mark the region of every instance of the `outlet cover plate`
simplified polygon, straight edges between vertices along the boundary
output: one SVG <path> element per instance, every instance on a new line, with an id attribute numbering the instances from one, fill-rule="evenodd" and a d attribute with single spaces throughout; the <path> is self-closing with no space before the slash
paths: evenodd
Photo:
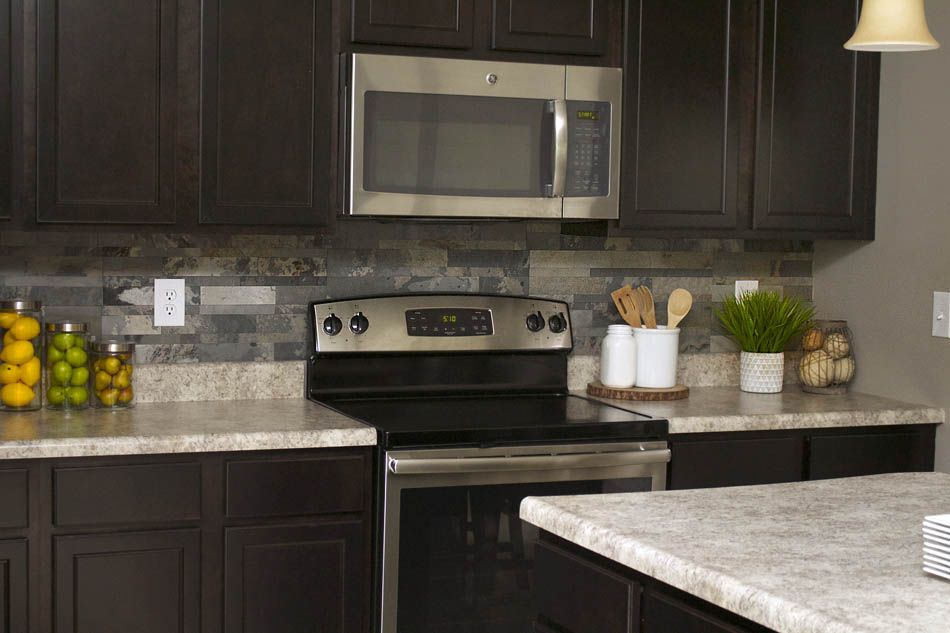
<path id="1" fill-rule="evenodd" d="M 758 280 L 735 280 L 735 297 L 738 298 L 743 294 L 747 292 L 754 292 L 758 291 L 759 284 Z"/>
<path id="2" fill-rule="evenodd" d="M 950 292 L 940 292 L 934 291 L 933 296 L 932 336 L 939 337 L 950 338 Z"/>
<path id="3" fill-rule="evenodd" d="M 154 327 L 179 327 L 184 326 L 185 307 L 184 302 L 185 291 L 184 279 L 154 279 Z"/>

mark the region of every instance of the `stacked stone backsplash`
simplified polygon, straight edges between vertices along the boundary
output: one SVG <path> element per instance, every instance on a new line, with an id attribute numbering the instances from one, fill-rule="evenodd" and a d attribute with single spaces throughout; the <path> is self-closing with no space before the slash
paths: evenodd
<path id="1" fill-rule="evenodd" d="M 640 237 L 611 223 L 480 222 L 470 223 L 340 220 L 331 232 L 305 234 L 229 234 L 228 229 L 190 234 L 68 230 L 0 231 L 0 298 L 28 297 L 43 300 L 48 320 L 79 319 L 88 321 L 97 336 L 137 342 L 138 363 L 299 360 L 308 357 L 310 345 L 306 311 L 307 301 L 362 294 L 429 292 L 467 292 L 527 294 L 569 301 L 575 329 L 575 355 L 596 355 L 607 324 L 620 322 L 608 292 L 624 284 L 650 286 L 655 297 L 660 324 L 665 321 L 667 295 L 675 288 L 684 287 L 694 295 L 694 309 L 681 325 L 680 350 L 685 353 L 727 352 L 736 349 L 714 326 L 713 304 L 732 292 L 735 279 L 758 279 L 762 288 L 774 288 L 801 299 L 812 299 L 812 243 L 714 239 L 665 239 Z M 186 279 L 186 326 L 179 328 L 154 328 L 152 280 L 157 277 Z"/>

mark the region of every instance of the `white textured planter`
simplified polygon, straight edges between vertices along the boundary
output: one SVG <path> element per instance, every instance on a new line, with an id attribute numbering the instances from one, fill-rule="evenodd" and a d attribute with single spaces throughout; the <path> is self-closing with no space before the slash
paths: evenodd
<path id="1" fill-rule="evenodd" d="M 784 353 L 754 353 L 742 351 L 740 355 L 740 390 L 755 393 L 777 393 L 782 391 L 784 380 Z"/>

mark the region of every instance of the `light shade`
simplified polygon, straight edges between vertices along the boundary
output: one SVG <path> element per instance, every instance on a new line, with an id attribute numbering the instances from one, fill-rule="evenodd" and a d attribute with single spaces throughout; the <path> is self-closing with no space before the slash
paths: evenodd
<path id="1" fill-rule="evenodd" d="M 929 50 L 939 48 L 940 45 L 931 34 L 927 25 L 924 9 L 924 0 L 864 0 L 857 28 L 853 36 L 843 45 L 847 49 L 862 51 L 871 51 L 888 52 Z"/>

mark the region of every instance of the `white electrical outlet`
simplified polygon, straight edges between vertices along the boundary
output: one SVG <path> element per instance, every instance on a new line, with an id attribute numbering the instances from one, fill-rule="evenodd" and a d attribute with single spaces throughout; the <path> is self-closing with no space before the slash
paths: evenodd
<path id="1" fill-rule="evenodd" d="M 950 338 L 950 292 L 934 292 L 933 294 L 932 334 L 932 336 Z"/>
<path id="2" fill-rule="evenodd" d="M 155 327 L 165 326 L 174 327 L 184 326 L 185 307 L 184 302 L 184 279 L 154 279 L 154 323 Z"/>
<path id="3" fill-rule="evenodd" d="M 738 298 L 743 294 L 747 292 L 757 292 L 759 284 L 758 280 L 735 280 L 735 297 Z"/>

